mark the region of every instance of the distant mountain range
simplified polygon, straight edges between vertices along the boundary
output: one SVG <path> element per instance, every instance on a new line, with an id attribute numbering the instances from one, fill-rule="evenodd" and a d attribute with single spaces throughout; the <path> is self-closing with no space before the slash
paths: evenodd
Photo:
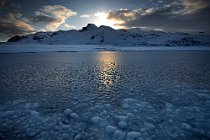
<path id="1" fill-rule="evenodd" d="M 98 27 L 93 24 L 89 24 L 80 30 L 57 31 L 55 32 L 39 32 L 34 34 L 22 36 L 13 36 L 7 41 L 19 44 L 38 44 L 61 45 L 123 45 L 146 46 L 210 46 L 210 35 L 201 32 L 196 34 L 182 33 L 171 33 L 159 31 L 147 30 L 143 30 L 140 28 L 134 28 L 126 30 L 124 29 L 116 30 L 108 26 L 102 26 Z"/>

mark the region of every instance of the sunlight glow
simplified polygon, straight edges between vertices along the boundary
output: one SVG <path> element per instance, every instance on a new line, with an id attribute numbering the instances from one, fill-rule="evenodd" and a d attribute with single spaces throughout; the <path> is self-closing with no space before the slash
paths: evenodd
<path id="1" fill-rule="evenodd" d="M 104 26 L 109 26 L 115 29 L 120 29 L 125 28 L 125 26 L 121 26 L 122 23 L 123 25 L 124 21 L 114 20 L 108 19 L 108 13 L 102 12 L 98 12 L 93 15 L 97 18 L 94 22 L 97 26 L 106 25 Z"/>

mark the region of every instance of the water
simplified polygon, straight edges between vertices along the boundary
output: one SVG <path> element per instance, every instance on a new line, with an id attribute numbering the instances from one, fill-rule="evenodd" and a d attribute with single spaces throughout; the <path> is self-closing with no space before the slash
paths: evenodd
<path id="1" fill-rule="evenodd" d="M 134 138 L 141 139 L 210 139 L 210 51 L 155 51 L 123 52 L 103 51 L 101 52 L 75 52 L 29 53 L 7 54 L 0 54 L 0 116 L 0 138 L 15 139 L 13 138 L 29 139 L 47 138 L 62 139 L 130 139 Z M 122 126 L 120 122 L 127 124 Z"/>

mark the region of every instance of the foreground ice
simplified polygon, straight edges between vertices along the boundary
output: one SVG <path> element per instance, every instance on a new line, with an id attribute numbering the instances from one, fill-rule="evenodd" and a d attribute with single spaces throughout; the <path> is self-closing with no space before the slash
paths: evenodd
<path id="1" fill-rule="evenodd" d="M 69 107 L 63 112 L 48 114 L 47 115 L 42 113 L 40 104 L 34 103 L 27 103 L 23 101 L 15 101 L 11 103 L 8 103 L 1 107 L 0 121 L 1 125 L 0 132 L 1 132 L 0 137 L 3 139 L 17 137 L 15 138 L 39 139 L 43 138 L 58 139 L 130 139 L 128 140 L 137 139 L 210 139 L 210 114 L 204 109 L 196 105 L 192 105 L 188 107 L 178 107 L 175 105 L 165 102 L 161 109 L 154 108 L 150 103 L 129 98 L 122 100 L 120 106 L 117 108 L 109 104 L 98 104 L 94 106 L 80 110 L 76 110 L 69 112 Z M 210 100 L 204 103 L 207 108 L 210 108 Z"/>
<path id="2" fill-rule="evenodd" d="M 131 140 L 160 139 L 210 139 L 210 57 L 209 52 L 123 52 L 74 53 L 69 53 L 2 54 L 0 56 L 0 124 L 0 139 L 88 139 L 100 139 L 104 140 L 121 139 Z"/>

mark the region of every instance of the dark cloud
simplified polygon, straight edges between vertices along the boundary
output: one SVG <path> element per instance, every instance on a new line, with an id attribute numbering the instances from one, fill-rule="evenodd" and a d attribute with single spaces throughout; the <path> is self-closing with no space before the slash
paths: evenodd
<path id="1" fill-rule="evenodd" d="M 77 14 L 77 13 L 63 6 L 59 5 L 47 5 L 35 12 L 35 16 L 29 19 L 35 24 L 44 24 L 46 30 L 50 30 L 53 31 L 57 29 L 60 25 L 64 24 L 66 19 Z"/>
<path id="2" fill-rule="evenodd" d="M 48 24 L 56 21 L 57 20 L 53 17 L 45 15 L 38 15 L 36 16 L 35 16 L 31 18 L 30 17 L 31 22 L 36 23 L 42 23 L 40 24 L 44 23 L 42 24 Z"/>
<path id="3" fill-rule="evenodd" d="M 22 35 L 32 33 L 36 31 L 33 27 L 24 20 L 24 18 L 22 18 L 22 14 L 18 13 L 15 14 L 11 13 L 5 16 L 0 19 L 0 29 L 1 33 L 9 36 L 18 35 Z"/>
<path id="4" fill-rule="evenodd" d="M 19 12 L 13 13 L 8 13 L 4 15 L 0 18 L 0 26 L 1 36 L 4 35 L 4 36 L 23 35 L 33 33 L 39 31 L 53 31 L 59 27 L 60 25 L 64 24 L 66 19 L 76 14 L 76 12 L 74 12 L 71 10 L 63 6 L 59 5 L 46 5 L 48 6 L 43 6 L 42 8 L 36 11 L 35 10 L 35 15 L 31 17 L 25 17 L 20 13 Z M 1 6 L 5 6 L 5 3 L 1 3 Z M 39 25 L 39 26 L 36 25 L 40 24 Z M 68 24 L 64 25 L 67 26 L 67 25 Z"/>
<path id="5" fill-rule="evenodd" d="M 171 5 L 168 5 L 161 8 L 138 9 L 134 10 L 124 10 L 110 11 L 109 14 L 108 19 L 112 20 L 116 20 L 125 21 L 119 26 L 132 27 L 147 27 L 155 29 L 155 28 L 159 28 L 163 29 L 167 31 L 201 31 L 210 32 L 210 27 L 209 29 L 210 21 L 210 15 L 209 17 L 210 9 L 210 1 L 204 0 L 198 1 L 200 2 L 196 4 L 192 4 L 194 0 L 185 0 L 180 3 L 178 3 L 178 2 Z"/>
<path id="6" fill-rule="evenodd" d="M 16 3 L 13 1 L 0 0 L 0 7 L 1 11 L 0 9 L 0 15 L 7 13 L 6 14 L 16 11 L 14 12 L 19 12 L 17 11 L 21 9 L 21 5 L 17 3 Z"/>
<path id="7" fill-rule="evenodd" d="M 3 6 L 5 6 L 5 2 L 6 1 L 2 0 L 0 2 L 0 7 Z"/>
<path id="8" fill-rule="evenodd" d="M 208 0 L 183 0 L 183 4 L 185 8 L 185 10 L 189 13 L 195 12 L 201 9 L 202 9 L 206 8 L 210 6 L 210 1 Z"/>

